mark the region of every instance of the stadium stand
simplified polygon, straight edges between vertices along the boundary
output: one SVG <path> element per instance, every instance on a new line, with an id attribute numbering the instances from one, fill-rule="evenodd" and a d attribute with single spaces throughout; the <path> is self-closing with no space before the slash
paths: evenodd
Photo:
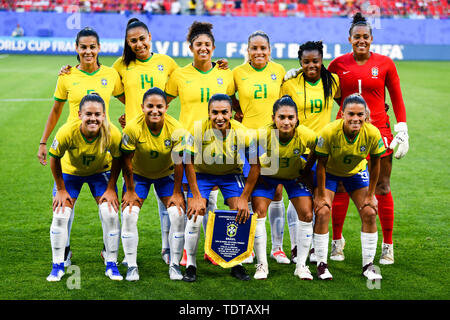
<path id="1" fill-rule="evenodd" d="M 287 16 L 310 17 L 332 17 L 349 16 L 359 11 L 366 15 L 373 15 L 383 17 L 428 18 L 432 17 L 444 19 L 448 18 L 449 11 L 448 0 L 200 0 L 198 13 L 210 15 L 249 16 L 270 16 L 283 17 Z M 0 0 L 0 10 L 11 10 L 19 12 L 40 11 L 69 12 L 106 12 L 129 13 L 172 14 L 189 13 L 181 11 L 180 1 L 184 3 L 184 8 L 188 8 L 187 0 L 153 0 L 149 1 L 139 0 L 101 0 L 79 1 L 57 0 Z"/>

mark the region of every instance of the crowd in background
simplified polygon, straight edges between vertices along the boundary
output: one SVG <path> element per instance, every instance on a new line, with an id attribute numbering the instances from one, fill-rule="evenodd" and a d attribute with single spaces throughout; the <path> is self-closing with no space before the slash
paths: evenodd
<path id="1" fill-rule="evenodd" d="M 316 17 L 345 17 L 350 16 L 357 12 L 361 12 L 366 15 L 385 17 L 404 18 L 439 18 L 444 19 L 448 17 L 448 0 L 90 0 L 86 1 L 50 0 L 0 0 L 0 10 L 13 10 L 19 12 L 37 11 L 66 12 L 104 12 L 126 14 L 136 13 L 159 14 L 221 15 L 236 16 L 281 16 Z"/>

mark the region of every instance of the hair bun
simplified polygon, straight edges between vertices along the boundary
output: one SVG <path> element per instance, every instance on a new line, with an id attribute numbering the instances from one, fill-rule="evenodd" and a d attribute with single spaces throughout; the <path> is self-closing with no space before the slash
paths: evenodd
<path id="1" fill-rule="evenodd" d="M 361 12 L 357 12 L 353 17 L 352 24 L 355 24 L 361 22 L 367 22 L 366 18 L 362 16 Z"/>
<path id="2" fill-rule="evenodd" d="M 130 20 L 129 18 L 129 22 L 128 20 L 127 26 L 134 22 L 139 22 L 140 20 L 136 18 L 131 18 Z"/>

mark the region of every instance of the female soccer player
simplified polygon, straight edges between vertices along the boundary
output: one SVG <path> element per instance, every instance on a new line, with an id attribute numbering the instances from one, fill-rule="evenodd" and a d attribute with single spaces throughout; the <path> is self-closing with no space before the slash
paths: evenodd
<path id="1" fill-rule="evenodd" d="M 248 36 L 248 61 L 232 70 L 236 89 L 239 99 L 233 98 L 236 119 L 242 119 L 242 123 L 248 128 L 253 129 L 257 129 L 263 127 L 272 121 L 272 107 L 274 103 L 280 96 L 280 89 L 285 73 L 283 66 L 270 60 L 271 52 L 270 41 L 268 35 L 262 31 L 257 31 Z M 289 264 L 290 262 L 283 250 L 283 235 L 285 222 L 284 218 L 285 210 L 284 203 L 282 197 L 282 186 L 280 185 L 277 190 L 274 201 L 272 201 L 269 207 L 269 217 L 271 229 L 272 244 L 271 257 L 275 259 L 279 263 Z M 244 176 L 248 173 L 249 165 L 244 165 Z M 252 263 L 253 259 L 249 256 L 248 263 Z M 295 237 L 291 233 L 291 242 Z M 293 214 L 296 216 L 295 209 Z"/>
<path id="2" fill-rule="evenodd" d="M 311 169 L 316 157 L 312 153 L 307 162 L 301 157 L 307 149 L 314 150 L 315 146 L 316 134 L 305 126 L 299 124 L 297 106 L 290 96 L 283 96 L 274 103 L 272 116 L 273 122 L 265 127 L 264 139 L 258 138 L 259 143 L 266 141 L 258 148 L 263 148 L 260 158 L 261 168 L 261 174 L 260 179 L 252 195 L 252 208 L 258 215 L 255 236 L 255 242 L 254 246 L 257 260 L 255 279 L 266 279 L 269 273 L 266 252 L 266 230 L 265 225 L 267 209 L 273 199 L 277 186 L 281 184 L 286 190 L 290 200 L 294 207 L 299 219 L 297 246 L 297 265 L 295 273 L 302 279 L 312 280 L 312 276 L 306 264 L 306 259 L 309 252 L 313 230 L 312 221 L 312 195 L 305 182 L 305 178 L 311 173 Z"/>
<path id="3" fill-rule="evenodd" d="M 175 153 L 181 152 L 181 140 L 185 132 L 180 123 L 172 117 L 166 113 L 168 107 L 166 95 L 161 89 L 154 87 L 144 93 L 142 105 L 142 114 L 127 122 L 124 129 L 121 147 L 123 154 L 123 174 L 125 182 L 122 204 L 122 242 L 128 267 L 126 280 L 133 281 L 140 280 L 137 265 L 137 254 L 138 238 L 137 222 L 140 210 L 153 183 L 158 196 L 167 208 L 170 220 L 169 242 L 171 250 L 169 274 L 171 279 L 179 281 L 182 277 L 179 266 L 184 240 L 184 198 L 182 194 L 181 183 L 183 172 L 182 158 Z"/>
<path id="4" fill-rule="evenodd" d="M 369 111 L 365 101 L 360 94 L 352 94 L 344 99 L 341 113 L 342 119 L 336 120 L 324 127 L 319 135 L 315 151 L 319 157 L 316 170 L 317 180 L 317 186 L 315 190 L 314 211 L 316 216 L 313 237 L 315 252 L 317 260 L 318 279 L 331 280 L 332 276 L 328 270 L 327 261 L 329 236 L 328 231 L 328 225 L 330 217 L 331 205 L 336 192 L 338 183 L 342 182 L 356 206 L 362 220 L 361 238 L 363 275 L 370 280 L 382 279 L 381 275 L 376 273 L 373 266 L 373 262 L 376 252 L 378 236 L 376 223 L 377 207 L 377 200 L 375 196 L 375 191 L 380 170 L 380 157 L 386 150 L 379 130 L 374 126 L 366 121 Z M 368 154 L 370 155 L 369 172 L 366 167 Z"/>
<path id="5" fill-rule="evenodd" d="M 47 281 L 59 281 L 64 274 L 65 248 L 68 236 L 68 226 L 71 213 L 83 184 L 88 183 L 92 194 L 98 204 L 99 214 L 103 230 L 103 240 L 105 245 L 106 275 L 113 280 L 123 280 L 116 266 L 120 237 L 120 226 L 118 214 L 119 204 L 117 198 L 116 183 L 120 170 L 120 158 L 121 154 L 119 149 L 121 137 L 120 131 L 106 120 L 106 106 L 104 101 L 98 94 L 88 94 L 82 98 L 79 104 L 79 121 L 68 122 L 59 129 L 49 151 L 51 156 L 50 163 L 55 182 L 53 193 L 53 218 L 50 231 L 53 264 L 51 274 L 47 277 Z"/>
<path id="6" fill-rule="evenodd" d="M 394 63 L 390 58 L 370 51 L 370 46 L 373 40 L 371 25 L 358 12 L 354 17 L 349 32 L 349 41 L 352 45 L 353 51 L 335 59 L 329 64 L 329 70 L 339 76 L 343 99 L 355 92 L 361 93 L 370 109 L 372 124 L 380 130 L 387 151 L 381 159 L 380 175 L 376 189 L 376 194 L 379 204 L 379 217 L 383 235 L 383 240 L 380 264 L 394 264 L 393 242 L 392 238 L 394 215 L 394 204 L 390 187 L 390 179 L 392 167 L 392 158 L 393 150 L 398 144 L 398 149 L 394 156 L 398 159 L 402 158 L 407 152 L 409 147 L 405 108 L 402 96 L 399 77 Z M 335 249 L 334 260 L 344 260 L 343 247 L 345 243 L 341 237 L 343 224 L 348 207 L 349 199 L 346 193 L 338 192 L 336 195 L 332 210 L 333 228 L 333 245 Z M 397 133 L 394 139 L 391 130 L 391 125 L 387 111 L 385 87 L 388 89 L 397 123 L 393 128 Z"/>
<path id="7" fill-rule="evenodd" d="M 146 24 L 136 18 L 133 18 L 128 21 L 125 33 L 125 37 L 124 48 L 122 56 L 115 61 L 113 66 L 119 74 L 123 84 L 126 99 L 125 106 L 125 113 L 118 119 L 123 129 L 126 125 L 126 121 L 130 121 L 137 116 L 142 114 L 141 104 L 144 93 L 149 89 L 153 87 L 164 89 L 168 79 L 174 70 L 178 68 L 177 63 L 169 56 L 152 52 L 151 40 L 152 36 Z M 162 249 L 161 253 L 163 259 L 168 265 L 170 260 L 169 235 L 170 225 L 168 213 L 164 204 L 154 192 L 158 202 L 161 230 Z"/>
<path id="8" fill-rule="evenodd" d="M 193 62 L 185 66 L 174 71 L 166 85 L 165 92 L 167 93 L 169 104 L 177 95 L 180 100 L 180 113 L 179 120 L 185 128 L 189 130 L 197 120 L 201 120 L 208 117 L 208 102 L 211 96 L 217 93 L 225 94 L 232 96 L 235 92 L 235 88 L 233 78 L 232 71 L 228 69 L 224 70 L 219 68 L 218 64 L 212 61 L 212 56 L 215 49 L 215 40 L 212 31 L 213 26 L 209 23 L 195 21 L 190 27 L 188 32 L 187 39 L 190 49 L 193 54 Z M 203 228 L 206 233 L 207 219 L 207 214 L 210 210 L 214 210 L 216 206 L 218 190 L 216 189 L 211 192 L 208 202 L 209 207 L 204 220 Z M 187 180 L 183 178 L 185 186 L 187 189 Z M 205 254 L 205 259 L 212 261 Z"/>
<path id="9" fill-rule="evenodd" d="M 256 147 L 252 142 L 251 137 L 244 126 L 232 118 L 232 102 L 229 96 L 225 94 L 216 94 L 210 97 L 208 105 L 209 118 L 196 122 L 187 141 L 187 156 L 185 160 L 186 177 L 189 183 L 187 221 L 185 232 L 185 246 L 187 254 L 187 266 L 183 281 L 192 282 L 196 280 L 196 257 L 200 231 L 200 227 L 207 209 L 207 202 L 214 187 L 218 186 L 222 193 L 225 202 L 231 210 L 238 210 L 236 221 L 245 222 L 249 217 L 248 199 L 259 176 L 259 167 L 256 156 Z M 241 280 L 250 280 L 247 272 L 240 264 L 231 269 L 231 275 Z M 250 155 L 249 162 L 251 167 L 246 182 L 243 176 L 243 153 L 247 150 Z"/>
<path id="10" fill-rule="evenodd" d="M 59 75 L 54 96 L 55 101 L 51 110 L 42 135 L 37 156 L 42 165 L 47 165 L 47 141 L 55 127 L 60 117 L 66 101 L 69 101 L 69 114 L 67 122 L 75 121 L 79 121 L 78 116 L 79 105 L 82 98 L 87 94 L 94 92 L 98 93 L 102 97 L 105 102 L 106 109 L 106 118 L 109 122 L 109 103 L 111 95 L 117 97 L 121 102 L 125 101 L 122 84 L 119 76 L 114 69 L 100 64 L 98 59 L 98 55 L 100 50 L 99 35 L 92 29 L 87 27 L 78 32 L 75 42 L 79 65 L 70 68 L 70 75 Z M 71 250 L 70 249 L 70 231 L 74 214 L 73 210 L 69 222 L 69 231 L 68 242 L 65 250 L 66 262 L 66 266 L 70 265 Z"/>
<path id="11" fill-rule="evenodd" d="M 298 57 L 301 69 L 299 73 L 294 77 L 282 83 L 281 94 L 291 96 L 298 108 L 299 120 L 301 124 L 318 133 L 324 126 L 330 122 L 333 103 L 333 99 L 340 99 L 339 77 L 327 70 L 323 64 L 323 45 L 321 41 L 309 41 L 299 46 Z M 295 248 L 296 242 L 293 242 L 292 255 L 295 263 L 296 258 L 297 249 Z M 296 219 L 290 219 L 289 228 L 296 228 Z M 291 202 L 288 207 L 288 217 L 293 208 Z M 313 248 L 309 261 L 314 262 Z M 305 150 L 305 160 L 310 151 L 310 150 Z"/>
<path id="12" fill-rule="evenodd" d="M 78 120 L 78 114 L 79 104 L 82 98 L 87 94 L 92 92 L 96 92 L 105 100 L 107 121 L 109 121 L 109 101 L 112 94 L 124 103 L 123 88 L 119 77 L 117 73 L 114 69 L 100 64 L 98 58 L 100 47 L 99 37 L 95 30 L 87 27 L 78 32 L 75 42 L 76 46 L 77 58 L 80 63 L 77 66 L 70 68 L 70 75 L 66 76 L 59 76 L 54 96 L 55 101 L 52 109 L 49 115 L 41 140 L 38 153 L 38 158 L 42 165 L 46 165 L 47 150 L 46 145 L 48 139 L 56 125 L 61 115 L 65 102 L 69 100 L 69 115 L 67 121 Z"/>

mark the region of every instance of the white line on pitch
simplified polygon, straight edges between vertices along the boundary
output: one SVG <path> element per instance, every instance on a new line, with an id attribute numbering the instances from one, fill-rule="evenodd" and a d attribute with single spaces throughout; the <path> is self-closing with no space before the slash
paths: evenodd
<path id="1" fill-rule="evenodd" d="M 46 98 L 13 98 L 9 99 L 0 99 L 0 102 L 25 102 L 42 101 L 51 101 L 54 99 Z"/>

